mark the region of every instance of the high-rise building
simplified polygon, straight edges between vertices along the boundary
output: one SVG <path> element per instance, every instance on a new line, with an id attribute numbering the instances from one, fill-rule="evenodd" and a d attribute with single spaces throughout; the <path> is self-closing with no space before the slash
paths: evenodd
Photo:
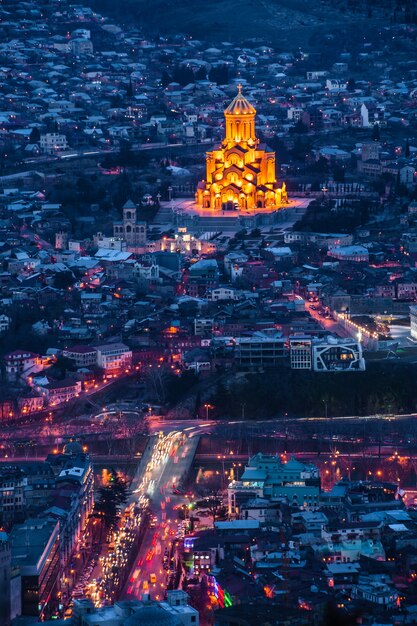
<path id="1" fill-rule="evenodd" d="M 256 110 L 242 94 L 242 86 L 239 85 L 237 95 L 225 110 L 225 138 L 214 150 L 206 154 L 206 179 L 200 182 L 197 189 L 196 200 L 200 207 L 216 211 L 237 209 L 253 211 L 257 209 L 276 208 L 287 201 L 287 196 L 285 183 L 280 187 L 276 179 L 275 164 L 275 154 L 266 144 L 262 144 L 256 135 L 255 124 Z"/>

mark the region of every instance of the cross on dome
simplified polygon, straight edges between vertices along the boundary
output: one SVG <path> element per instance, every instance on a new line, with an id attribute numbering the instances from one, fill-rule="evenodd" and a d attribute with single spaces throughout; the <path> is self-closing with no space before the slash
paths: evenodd
<path id="1" fill-rule="evenodd" d="M 227 115 L 233 115 L 237 116 L 246 115 L 250 115 L 254 116 L 256 113 L 255 109 L 245 97 L 242 93 L 243 86 L 239 83 L 237 87 L 238 92 L 233 100 L 225 110 L 224 113 Z"/>

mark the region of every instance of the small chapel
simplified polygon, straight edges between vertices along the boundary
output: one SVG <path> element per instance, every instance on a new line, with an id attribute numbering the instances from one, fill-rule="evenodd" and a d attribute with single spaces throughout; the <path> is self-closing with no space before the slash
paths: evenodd
<path id="1" fill-rule="evenodd" d="M 256 135 L 255 122 L 256 110 L 242 93 L 242 86 L 238 84 L 238 94 L 224 111 L 225 119 L 225 139 L 211 151 L 206 153 L 206 178 L 197 185 L 196 202 L 201 208 L 216 211 L 234 210 L 255 211 L 261 209 L 277 209 L 288 201 L 285 182 L 279 187 L 275 172 L 275 154 L 267 145 L 260 142 Z"/>

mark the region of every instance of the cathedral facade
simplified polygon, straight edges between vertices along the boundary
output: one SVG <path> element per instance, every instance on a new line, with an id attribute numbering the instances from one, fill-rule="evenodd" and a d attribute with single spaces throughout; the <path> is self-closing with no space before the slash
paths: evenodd
<path id="1" fill-rule="evenodd" d="M 234 210 L 255 211 L 259 209 L 275 209 L 288 201 L 285 183 L 279 187 L 275 173 L 275 153 L 266 145 L 261 143 L 256 136 L 255 123 L 256 110 L 243 95 L 241 85 L 239 85 L 237 95 L 224 112 L 225 118 L 225 138 L 214 150 L 206 154 L 206 178 L 197 185 L 196 202 L 201 208 L 215 211 Z"/>

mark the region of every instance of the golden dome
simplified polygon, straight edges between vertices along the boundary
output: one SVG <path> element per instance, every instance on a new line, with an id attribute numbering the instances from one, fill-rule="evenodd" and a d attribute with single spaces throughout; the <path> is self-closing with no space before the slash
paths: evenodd
<path id="1" fill-rule="evenodd" d="M 242 85 L 239 84 L 237 88 L 238 88 L 238 93 L 233 100 L 225 110 L 224 113 L 227 115 L 256 115 L 256 110 L 242 94 Z"/>

